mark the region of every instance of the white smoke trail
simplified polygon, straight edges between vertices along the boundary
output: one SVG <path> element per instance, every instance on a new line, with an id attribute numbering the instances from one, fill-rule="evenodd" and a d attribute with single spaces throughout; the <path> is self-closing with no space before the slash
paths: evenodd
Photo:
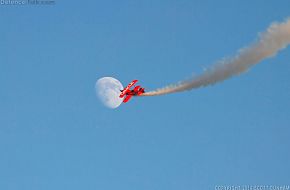
<path id="1" fill-rule="evenodd" d="M 194 88 L 204 87 L 210 85 L 217 83 L 246 71 L 247 69 L 265 59 L 276 55 L 278 51 L 286 47 L 290 42 L 290 18 L 284 22 L 280 23 L 274 23 L 270 25 L 268 29 L 264 32 L 260 34 L 258 41 L 248 47 L 242 49 L 238 51 L 237 55 L 231 58 L 220 61 L 208 69 L 203 73 L 189 80 L 183 81 L 176 84 L 170 85 L 163 88 L 142 94 L 142 96 L 153 96 L 166 94 L 190 90 Z"/>

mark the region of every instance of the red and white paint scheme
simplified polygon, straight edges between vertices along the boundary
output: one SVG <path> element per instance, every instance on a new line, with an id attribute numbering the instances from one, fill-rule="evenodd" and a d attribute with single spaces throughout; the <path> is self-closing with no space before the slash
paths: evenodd
<path id="1" fill-rule="evenodd" d="M 134 80 L 129 84 L 128 85 L 128 86 L 122 90 L 121 91 L 120 89 L 121 93 L 119 97 L 121 98 L 125 97 L 123 101 L 124 103 L 128 102 L 131 98 L 133 96 L 139 96 L 145 92 L 145 89 L 140 86 L 136 86 L 132 89 L 134 90 L 130 90 L 131 87 L 135 85 L 138 81 L 139 80 Z"/>

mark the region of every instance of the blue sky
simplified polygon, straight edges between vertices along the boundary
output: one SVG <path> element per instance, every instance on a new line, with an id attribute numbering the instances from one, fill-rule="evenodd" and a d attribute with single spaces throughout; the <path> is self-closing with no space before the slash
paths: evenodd
<path id="1" fill-rule="evenodd" d="M 114 110 L 107 109 L 97 99 L 94 87 L 96 80 L 105 76 L 111 76 L 118 79 L 125 85 L 136 78 L 148 91 L 189 77 L 224 57 L 234 55 L 236 51 L 257 39 L 258 32 L 262 32 L 274 21 L 281 21 L 290 16 L 288 0 L 202 1 L 171 0 L 165 1 L 57 1 L 53 6 L 0 6 L 1 27 L 0 56 L 0 188 L 4 190 L 95 189 L 109 190 L 122 189 L 156 190 L 163 189 L 171 190 L 190 189 L 214 189 L 215 185 L 289 185 L 290 157 L 290 119 L 289 115 L 290 77 L 290 51 L 289 47 L 275 57 L 264 61 L 244 74 L 213 86 L 186 92 L 157 97 L 136 98 Z"/>

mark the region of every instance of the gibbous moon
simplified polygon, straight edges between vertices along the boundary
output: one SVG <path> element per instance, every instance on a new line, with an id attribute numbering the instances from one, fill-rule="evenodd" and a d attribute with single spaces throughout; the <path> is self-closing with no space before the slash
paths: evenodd
<path id="1" fill-rule="evenodd" d="M 122 103 L 123 99 L 124 98 L 119 98 L 120 92 L 123 88 L 121 82 L 114 78 L 110 77 L 104 77 L 102 78 L 101 78 L 97 81 L 95 86 L 96 90 L 96 92 L 99 98 L 106 107 L 113 109 L 117 108 Z"/>

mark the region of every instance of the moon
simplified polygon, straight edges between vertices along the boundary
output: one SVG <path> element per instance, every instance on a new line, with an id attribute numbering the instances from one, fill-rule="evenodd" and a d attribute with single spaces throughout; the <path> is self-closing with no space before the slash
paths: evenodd
<path id="1" fill-rule="evenodd" d="M 123 99 L 124 98 L 119 98 L 120 92 L 123 88 L 123 86 L 120 81 L 112 77 L 104 77 L 97 80 L 97 81 L 95 86 L 97 95 L 104 105 L 109 108 L 114 109 L 118 107 L 122 103 Z"/>

